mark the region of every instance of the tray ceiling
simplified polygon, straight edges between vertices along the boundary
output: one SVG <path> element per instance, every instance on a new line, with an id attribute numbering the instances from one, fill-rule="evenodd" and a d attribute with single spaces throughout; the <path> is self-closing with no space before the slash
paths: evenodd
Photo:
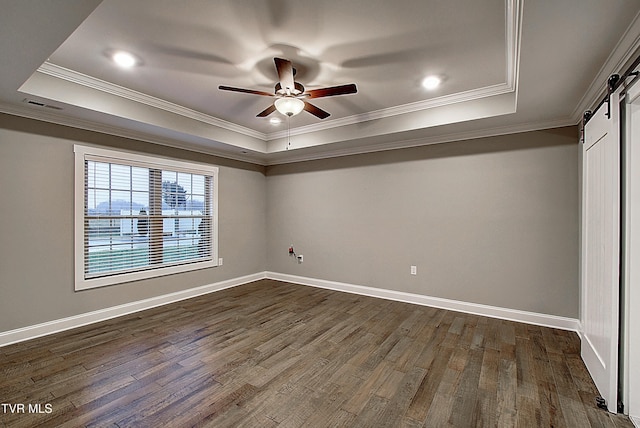
<path id="1" fill-rule="evenodd" d="M 401 0 L 393 2 L 374 0 L 329 1 L 189 1 L 125 0 L 86 1 L 68 0 L 65 7 L 33 7 L 27 2 L 4 2 L 2 58 L 13 56 L 15 63 L 4 65 L 0 95 L 1 111 L 264 164 L 434 143 L 475 136 L 573 124 L 602 91 L 607 68 L 620 67 L 638 46 L 638 1 L 620 1 L 615 10 L 600 1 L 537 2 L 518 0 L 447 1 Z M 273 102 L 272 98 L 217 90 L 219 84 L 272 92 L 278 77 L 272 60 L 275 56 L 289 59 L 297 70 L 296 79 L 308 89 L 356 83 L 358 93 L 314 100 L 316 105 L 332 114 L 323 120 L 304 112 L 289 119 L 276 112 L 265 119 L 255 116 Z M 116 49 L 131 52 L 139 63 L 130 69 L 119 68 L 109 57 Z M 433 91 L 425 90 L 420 83 L 428 75 L 438 75 L 443 83 Z M 34 32 L 33 24 L 49 15 L 48 23 Z M 275 127 L 268 119 L 278 116 L 283 120 Z"/>

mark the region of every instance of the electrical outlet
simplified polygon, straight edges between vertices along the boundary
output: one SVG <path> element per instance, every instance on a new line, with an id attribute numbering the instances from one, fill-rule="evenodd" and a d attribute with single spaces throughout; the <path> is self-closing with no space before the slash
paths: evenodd
<path id="1" fill-rule="evenodd" d="M 222 266 L 223 264 L 223 258 L 219 258 L 218 261 L 218 266 Z"/>
<path id="2" fill-rule="evenodd" d="M 410 274 L 413 275 L 417 275 L 417 266 L 412 265 L 410 268 Z"/>
<path id="3" fill-rule="evenodd" d="M 303 255 L 299 255 L 297 256 L 298 260 L 299 263 L 303 263 Z"/>

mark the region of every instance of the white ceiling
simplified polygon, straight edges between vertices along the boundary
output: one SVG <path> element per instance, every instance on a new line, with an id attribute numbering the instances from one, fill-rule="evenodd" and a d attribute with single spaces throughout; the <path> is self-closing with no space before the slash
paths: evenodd
<path id="1" fill-rule="evenodd" d="M 474 137 L 575 124 L 603 92 L 607 76 L 624 65 L 640 46 L 639 0 L 446 0 L 244 0 L 190 1 L 154 0 L 67 0 L 60 2 L 2 0 L 0 23 L 0 111 L 268 165 L 275 163 L 449 141 Z M 278 79 L 273 61 L 274 56 L 290 59 L 297 70 L 296 80 L 309 89 L 356 83 L 359 93 L 313 100 L 314 104 L 332 114 L 323 120 L 304 112 L 274 127 L 268 119 L 255 116 L 271 104 L 272 98 L 217 90 L 221 84 L 271 92 Z M 129 50 L 141 60 L 134 69 L 119 69 L 108 57 L 117 49 Z M 421 87 L 422 77 L 432 74 L 440 76 L 444 83 L 431 93 Z"/>

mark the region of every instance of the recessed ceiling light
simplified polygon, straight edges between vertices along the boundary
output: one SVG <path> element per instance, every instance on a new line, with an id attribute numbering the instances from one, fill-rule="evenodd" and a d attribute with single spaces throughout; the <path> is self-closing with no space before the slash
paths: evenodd
<path id="1" fill-rule="evenodd" d="M 434 89 L 440 85 L 441 81 L 440 77 L 434 76 L 428 76 L 422 80 L 422 86 L 426 89 L 430 90 Z"/>
<path id="2" fill-rule="evenodd" d="M 127 52 L 121 51 L 116 51 L 112 56 L 113 61 L 118 65 L 124 68 L 130 68 L 137 64 L 136 58 L 131 54 Z"/>
<path id="3" fill-rule="evenodd" d="M 279 125 L 281 123 L 281 119 L 276 117 L 270 119 L 270 123 L 273 125 Z"/>

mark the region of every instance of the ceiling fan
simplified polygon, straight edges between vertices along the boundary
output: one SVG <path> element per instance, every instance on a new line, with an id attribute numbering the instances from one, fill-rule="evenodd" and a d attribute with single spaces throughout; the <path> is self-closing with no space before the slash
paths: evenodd
<path id="1" fill-rule="evenodd" d="M 275 86 L 275 90 L 274 94 L 262 91 L 232 87 L 220 85 L 218 89 L 229 91 L 245 93 L 264 96 L 275 97 L 276 99 L 274 103 L 266 109 L 256 115 L 259 117 L 265 117 L 277 110 L 283 114 L 290 117 L 299 113 L 304 110 L 323 120 L 331 114 L 306 101 L 306 99 L 319 98 L 356 93 L 357 89 L 355 84 L 350 84 L 312 90 L 306 91 L 303 85 L 294 81 L 295 71 L 290 60 L 279 58 L 274 58 L 275 65 L 278 73 L 279 81 Z"/>

